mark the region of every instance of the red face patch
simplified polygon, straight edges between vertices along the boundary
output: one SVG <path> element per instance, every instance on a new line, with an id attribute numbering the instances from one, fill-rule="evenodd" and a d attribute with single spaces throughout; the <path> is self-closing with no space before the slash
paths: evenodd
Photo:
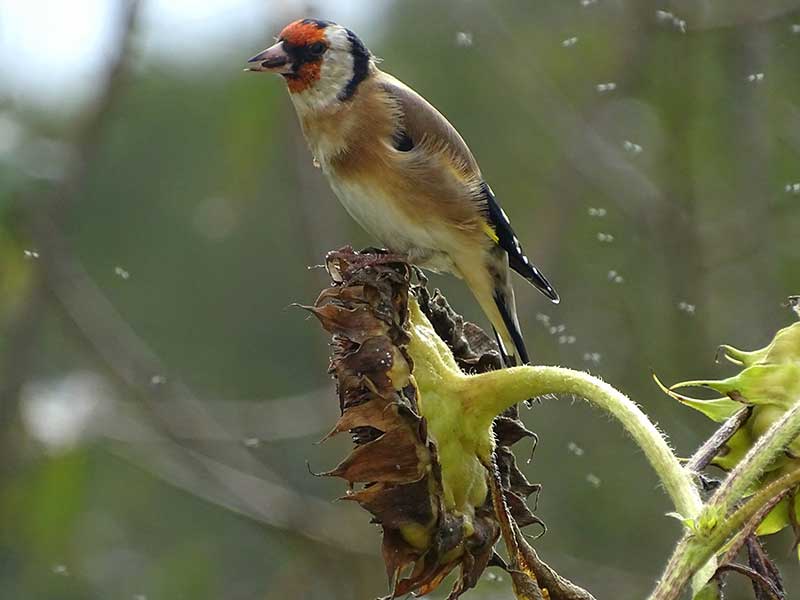
<path id="1" fill-rule="evenodd" d="M 298 20 L 286 26 L 279 34 L 279 39 L 285 40 L 290 44 L 296 46 L 306 46 L 321 41 L 325 41 L 324 29 L 318 26 L 315 22 L 307 20 Z"/>
<path id="2" fill-rule="evenodd" d="M 292 93 L 300 93 L 310 88 L 319 80 L 321 71 L 320 58 L 309 54 L 310 47 L 321 42 L 325 43 L 325 29 L 328 23 L 311 19 L 302 19 L 289 24 L 281 32 L 278 38 L 284 42 L 284 47 L 294 61 L 295 71 L 285 76 L 289 89 Z"/>
<path id="3" fill-rule="evenodd" d="M 308 63 L 302 65 L 294 75 L 286 79 L 289 90 L 293 93 L 300 93 L 312 87 L 320 78 L 320 63 Z"/>

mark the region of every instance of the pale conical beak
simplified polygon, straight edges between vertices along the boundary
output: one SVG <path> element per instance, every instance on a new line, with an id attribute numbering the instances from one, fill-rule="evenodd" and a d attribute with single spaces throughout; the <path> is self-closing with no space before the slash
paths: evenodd
<path id="1" fill-rule="evenodd" d="M 282 41 L 266 49 L 248 60 L 249 65 L 246 71 L 263 72 L 270 72 L 278 74 L 287 74 L 293 71 L 292 61 L 284 49 Z"/>

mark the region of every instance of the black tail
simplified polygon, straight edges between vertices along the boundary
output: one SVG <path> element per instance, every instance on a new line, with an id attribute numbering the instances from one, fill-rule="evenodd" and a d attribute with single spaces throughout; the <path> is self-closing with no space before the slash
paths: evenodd
<path id="1" fill-rule="evenodd" d="M 499 290 L 495 290 L 494 300 L 513 343 L 517 358 L 521 361 L 521 364 L 529 364 L 530 360 L 522 336 L 518 323 L 511 312 L 508 305 L 504 294 Z M 502 340 L 496 329 L 493 328 L 500 349 L 504 364 L 509 367 L 518 365 L 514 357 L 506 354 Z"/>
<path id="2" fill-rule="evenodd" d="M 484 182 L 482 186 L 482 193 L 486 201 L 487 211 L 487 218 L 497 236 L 497 243 L 508 255 L 508 261 L 510 268 L 522 276 L 553 302 L 557 304 L 560 300 L 557 292 L 537 267 L 531 263 L 525 254 L 507 216 L 498 203 L 490 187 Z"/>
<path id="3" fill-rule="evenodd" d="M 528 261 L 527 257 L 523 254 L 517 255 L 509 253 L 509 264 L 510 268 L 523 277 L 533 285 L 554 303 L 559 303 L 560 299 L 559 295 L 539 269 Z"/>

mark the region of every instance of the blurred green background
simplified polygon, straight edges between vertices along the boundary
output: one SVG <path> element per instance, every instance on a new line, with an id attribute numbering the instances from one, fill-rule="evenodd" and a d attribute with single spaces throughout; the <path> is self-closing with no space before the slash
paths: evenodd
<path id="1" fill-rule="evenodd" d="M 368 599 L 386 593 L 378 531 L 355 505 L 333 502 L 345 485 L 308 474 L 334 466 L 350 445 L 347 439 L 314 445 L 333 423 L 338 411 L 327 369 L 328 338 L 293 302 L 310 303 L 328 279 L 316 266 L 329 248 L 373 242 L 346 216 L 312 162 L 280 79 L 241 72 L 245 59 L 265 47 L 286 22 L 305 15 L 335 20 L 357 31 L 388 71 L 410 84 L 446 114 L 467 139 L 530 255 L 550 277 L 564 300 L 556 308 L 519 280 L 520 319 L 536 362 L 589 369 L 636 399 L 686 457 L 712 430 L 711 424 L 661 394 L 650 379 L 653 369 L 667 382 L 733 372 L 713 361 L 717 343 L 758 348 L 793 317 L 781 304 L 800 284 L 800 1 L 738 0 L 639 2 L 632 0 L 399 1 L 333 0 L 309 6 L 300 2 L 144 0 L 132 18 L 127 1 L 0 0 L 0 534 L 0 597 L 12 599 Z M 522 415 L 542 439 L 526 474 L 544 485 L 538 512 L 550 529 L 535 545 L 547 561 L 601 598 L 643 598 L 651 588 L 681 530 L 665 513 L 672 508 L 642 456 L 616 425 L 577 400 L 548 400 Z M 458 310 L 485 326 L 482 316 L 460 281 L 432 276 Z M 786 532 L 768 541 L 791 592 L 800 582 Z M 508 579 L 487 576 L 470 598 L 511 598 Z M 750 597 L 749 584 L 731 577 L 730 599 Z"/>

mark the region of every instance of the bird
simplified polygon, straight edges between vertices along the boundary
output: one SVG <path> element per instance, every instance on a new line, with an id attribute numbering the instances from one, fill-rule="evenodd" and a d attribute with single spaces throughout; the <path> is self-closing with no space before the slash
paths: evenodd
<path id="1" fill-rule="evenodd" d="M 245 70 L 282 75 L 315 163 L 325 175 L 335 195 L 354 220 L 391 252 L 406 256 L 411 264 L 435 272 L 446 272 L 463 279 L 492 326 L 506 367 L 531 362 L 519 325 L 510 271 L 518 273 L 556 305 L 561 298 L 542 272 L 528 259 L 511 225 L 464 139 L 442 114 L 413 89 L 378 67 L 379 61 L 354 32 L 331 21 L 307 18 L 290 23 L 279 33 L 276 43 L 249 59 Z"/>

